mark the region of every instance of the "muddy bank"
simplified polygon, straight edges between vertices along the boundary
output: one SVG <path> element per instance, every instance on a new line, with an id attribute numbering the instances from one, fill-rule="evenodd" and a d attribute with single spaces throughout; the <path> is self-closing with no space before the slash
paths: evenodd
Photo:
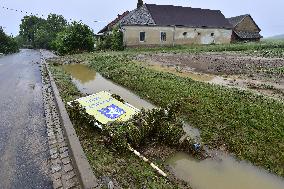
<path id="1" fill-rule="evenodd" d="M 192 54 L 184 54 L 180 53 L 176 54 L 172 53 L 162 53 L 158 54 L 141 54 L 136 56 L 135 60 L 139 62 L 143 62 L 144 64 L 152 69 L 164 72 L 169 72 L 182 77 L 188 77 L 194 80 L 225 86 L 238 88 L 244 90 L 249 90 L 256 93 L 272 97 L 278 99 L 284 99 L 284 59 L 278 58 L 267 58 L 244 56 L 240 56 L 239 54 L 229 53 L 214 53 Z"/>
<path id="2" fill-rule="evenodd" d="M 245 56 L 240 56 L 239 54 L 227 53 L 212 53 L 194 54 L 190 54 L 176 53 L 178 54 L 170 53 L 160 53 L 156 54 L 139 55 L 135 58 L 140 61 L 145 61 L 154 64 L 161 64 L 165 66 L 172 67 L 179 66 L 181 70 L 188 71 L 192 71 L 205 73 L 219 75 L 237 75 L 244 74 L 249 75 L 266 77 L 272 75 L 278 78 L 283 78 L 284 73 L 267 73 L 267 70 L 282 67 L 284 67 L 284 59 L 278 58 L 265 58 Z"/>

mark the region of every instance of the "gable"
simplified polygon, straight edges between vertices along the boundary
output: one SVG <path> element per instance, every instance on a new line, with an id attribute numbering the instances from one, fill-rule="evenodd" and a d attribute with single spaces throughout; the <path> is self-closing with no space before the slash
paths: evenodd
<path id="1" fill-rule="evenodd" d="M 247 15 L 249 16 L 246 16 L 246 17 L 242 19 L 242 21 L 237 24 L 234 30 L 239 31 L 245 31 L 256 32 L 260 32 L 261 30 L 254 21 L 251 16 Z"/>
<path id="2" fill-rule="evenodd" d="M 155 22 L 152 17 L 147 7 L 146 8 L 146 4 L 145 4 L 139 8 L 136 9 L 132 11 L 122 19 L 121 18 L 120 24 L 123 25 L 155 25 Z"/>

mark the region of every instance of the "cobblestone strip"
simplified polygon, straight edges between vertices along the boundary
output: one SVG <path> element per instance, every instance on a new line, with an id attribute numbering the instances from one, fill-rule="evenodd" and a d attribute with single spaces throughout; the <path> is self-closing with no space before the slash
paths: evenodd
<path id="1" fill-rule="evenodd" d="M 44 107 L 47 127 L 48 141 L 50 150 L 51 160 L 51 174 L 53 182 L 53 187 L 56 189 L 66 189 L 81 188 L 80 184 L 72 163 L 71 158 L 69 155 L 69 151 L 68 147 L 61 125 L 58 113 L 56 107 L 55 100 L 52 91 L 49 79 L 48 79 L 46 66 L 42 63 L 42 77 L 43 89 Z"/>

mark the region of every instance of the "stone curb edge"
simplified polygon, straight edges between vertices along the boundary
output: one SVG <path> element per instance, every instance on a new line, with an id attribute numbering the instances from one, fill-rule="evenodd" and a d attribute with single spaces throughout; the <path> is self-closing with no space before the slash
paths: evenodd
<path id="1" fill-rule="evenodd" d="M 46 66 L 48 72 L 48 76 L 50 80 L 52 89 L 55 99 L 56 104 L 59 114 L 60 119 L 66 136 L 68 145 L 70 149 L 72 159 L 82 186 L 83 186 L 84 189 L 88 189 L 99 188 L 99 186 L 96 178 L 89 163 L 83 150 L 79 140 L 76 134 L 76 132 L 70 119 L 64 104 L 60 96 L 60 94 L 53 77 L 51 73 L 45 60 L 46 59 L 42 59 L 42 63 Z"/>

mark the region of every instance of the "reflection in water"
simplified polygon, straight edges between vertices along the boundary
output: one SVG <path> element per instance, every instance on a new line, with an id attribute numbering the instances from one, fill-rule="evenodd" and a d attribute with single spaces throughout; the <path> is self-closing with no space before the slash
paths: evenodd
<path id="1" fill-rule="evenodd" d="M 168 160 L 167 162 L 173 169 L 174 174 L 180 179 L 190 183 L 193 189 L 284 189 L 284 181 L 279 177 L 274 176 L 247 163 L 242 162 L 238 162 L 232 158 L 228 157 L 219 157 L 222 159 L 218 161 L 210 159 L 205 160 L 200 162 L 195 160 L 186 154 L 184 153 L 177 153 L 174 157 Z"/>
<path id="2" fill-rule="evenodd" d="M 63 65 L 64 70 L 70 74 L 71 74 L 73 78 L 77 80 L 81 83 L 84 84 L 91 81 L 95 79 L 96 75 L 96 73 L 92 68 L 91 70 L 88 66 L 81 64 L 73 64 L 71 65 Z"/>
<path id="3" fill-rule="evenodd" d="M 83 93 L 91 94 L 96 93 L 102 91 L 107 91 L 113 94 L 117 94 L 121 96 L 125 101 L 139 109 L 150 109 L 155 108 L 155 106 L 148 102 L 142 99 L 130 91 L 106 79 L 92 69 L 90 69 L 87 65 L 79 64 L 73 64 L 69 65 L 64 65 L 63 68 L 67 73 L 71 74 L 73 81 L 79 90 Z"/>

